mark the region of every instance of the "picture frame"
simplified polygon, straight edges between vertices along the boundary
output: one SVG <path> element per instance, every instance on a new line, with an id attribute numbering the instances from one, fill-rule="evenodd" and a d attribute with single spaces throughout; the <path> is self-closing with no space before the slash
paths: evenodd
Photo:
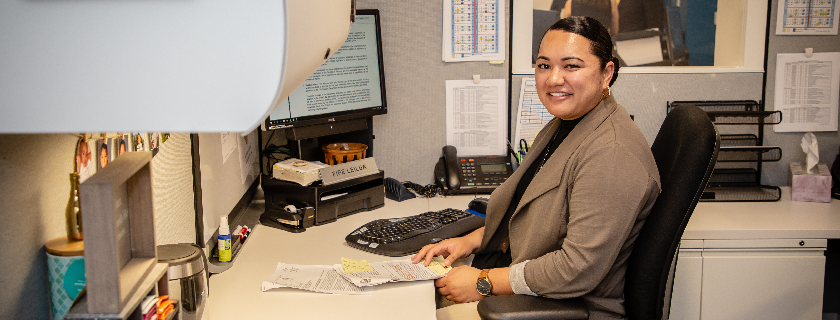
<path id="1" fill-rule="evenodd" d="M 85 234 L 85 270 L 87 275 L 97 275 L 87 279 L 87 313 L 96 314 L 112 314 L 127 315 L 130 311 L 126 308 L 139 302 L 139 298 L 143 297 L 141 285 L 148 278 L 152 278 L 155 283 L 159 273 L 166 272 L 165 264 L 159 264 L 156 257 L 156 247 L 153 206 L 151 158 L 151 152 L 127 152 L 80 185 L 80 201 L 83 208 L 83 228 L 98 231 Z M 153 270 L 159 270 L 156 274 Z"/>
<path id="2" fill-rule="evenodd" d="M 96 157 L 96 166 L 98 171 L 104 168 L 111 162 L 112 158 L 113 151 L 112 147 L 113 143 L 111 138 L 106 138 L 104 133 L 102 136 L 103 138 L 97 140 Z"/>

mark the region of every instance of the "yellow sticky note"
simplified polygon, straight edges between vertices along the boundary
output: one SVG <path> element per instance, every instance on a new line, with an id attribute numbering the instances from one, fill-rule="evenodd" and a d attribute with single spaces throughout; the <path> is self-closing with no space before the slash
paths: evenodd
<path id="1" fill-rule="evenodd" d="M 343 270 L 347 273 L 353 273 L 373 270 L 373 268 L 364 260 L 359 261 L 355 260 L 349 259 L 343 257 L 341 258 Z"/>
<path id="2" fill-rule="evenodd" d="M 430 269 L 434 272 L 439 275 L 445 275 L 447 272 L 453 268 L 450 266 L 445 266 L 443 256 L 438 256 L 433 258 L 433 259 L 428 267 Z"/>

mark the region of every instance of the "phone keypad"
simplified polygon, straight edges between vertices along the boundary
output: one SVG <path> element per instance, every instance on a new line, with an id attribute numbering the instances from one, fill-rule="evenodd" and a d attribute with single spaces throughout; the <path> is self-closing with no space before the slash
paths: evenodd
<path id="1" fill-rule="evenodd" d="M 473 159 L 460 159 L 460 165 L 466 187 L 477 186 L 498 186 L 507 180 L 509 174 L 506 172 L 480 172 Z"/>

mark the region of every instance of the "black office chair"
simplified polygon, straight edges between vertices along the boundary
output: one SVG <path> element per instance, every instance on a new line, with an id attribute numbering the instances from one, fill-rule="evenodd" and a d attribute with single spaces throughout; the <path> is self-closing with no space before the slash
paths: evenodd
<path id="1" fill-rule="evenodd" d="M 636 241 L 628 262 L 625 284 L 625 308 L 629 319 L 668 319 L 674 270 L 676 263 L 676 252 L 688 221 L 708 181 L 716 161 L 720 144 L 719 134 L 705 112 L 695 106 L 679 106 L 668 113 L 651 148 L 659 171 L 662 190 Z M 522 295 L 486 297 L 478 303 L 478 312 L 482 319 L 587 319 L 589 313 L 581 299 L 560 300 Z"/>

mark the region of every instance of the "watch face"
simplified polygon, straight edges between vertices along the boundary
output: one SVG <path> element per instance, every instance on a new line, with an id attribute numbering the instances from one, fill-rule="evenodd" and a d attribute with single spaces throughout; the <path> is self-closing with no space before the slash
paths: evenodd
<path id="1" fill-rule="evenodd" d="M 477 290 L 481 295 L 486 296 L 490 294 L 492 288 L 490 284 L 486 279 L 482 278 L 481 278 L 477 280 L 476 286 Z"/>

